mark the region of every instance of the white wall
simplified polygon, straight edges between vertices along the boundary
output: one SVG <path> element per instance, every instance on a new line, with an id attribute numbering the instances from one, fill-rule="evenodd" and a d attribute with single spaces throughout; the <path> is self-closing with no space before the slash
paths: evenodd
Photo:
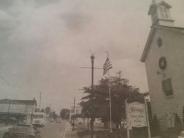
<path id="1" fill-rule="evenodd" d="M 184 34 L 178 33 L 177 31 L 157 30 L 152 42 L 150 51 L 149 52 L 146 61 L 146 68 L 148 80 L 149 89 L 151 98 L 152 112 L 152 113 L 157 115 L 161 121 L 162 122 L 164 122 L 166 118 L 168 113 L 176 113 L 181 116 L 182 116 L 182 109 L 184 105 L 184 60 Z M 173 91 L 174 95 L 172 96 L 166 96 L 163 91 L 162 88 L 161 84 L 162 80 L 167 78 L 171 78 L 172 80 Z M 159 68 L 158 63 L 159 59 L 161 56 L 165 56 L 167 60 L 167 69 L 163 72 L 165 72 L 165 77 L 161 74 L 157 74 L 157 72 L 162 72 Z M 163 43 L 162 47 L 159 48 L 157 45 L 157 38 L 160 37 L 163 39 Z M 164 123 L 161 124 L 164 125 Z"/>

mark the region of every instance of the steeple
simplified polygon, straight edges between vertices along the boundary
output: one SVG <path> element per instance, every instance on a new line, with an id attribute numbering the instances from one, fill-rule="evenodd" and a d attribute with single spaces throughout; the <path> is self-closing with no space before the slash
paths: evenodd
<path id="1" fill-rule="evenodd" d="M 174 25 L 174 21 L 171 17 L 170 10 L 170 8 L 172 8 L 169 4 L 164 1 L 158 2 L 156 0 L 152 0 L 152 5 L 151 3 L 150 8 L 148 14 L 149 16 L 150 14 L 152 21 L 152 25 L 159 25 L 172 26 Z"/>

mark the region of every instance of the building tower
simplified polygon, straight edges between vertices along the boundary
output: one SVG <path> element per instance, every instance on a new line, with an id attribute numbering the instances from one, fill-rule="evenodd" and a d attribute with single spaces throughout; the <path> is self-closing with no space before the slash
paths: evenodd
<path id="1" fill-rule="evenodd" d="M 171 17 L 170 11 L 172 7 L 167 3 L 161 0 L 153 0 L 149 9 L 148 15 L 150 15 L 152 22 L 152 26 L 149 33 L 141 59 L 141 61 L 145 63 L 146 70 L 149 89 L 150 99 L 151 97 L 151 103 L 152 115 L 157 117 L 159 123 L 160 131 L 163 135 L 167 134 L 172 135 L 176 134 L 176 132 L 170 130 L 177 130 L 184 122 L 183 120 L 184 116 L 184 84 L 183 86 L 184 78 L 184 61 L 183 63 L 184 55 L 184 50 L 183 46 L 184 42 L 184 27 L 178 27 L 174 26 L 174 21 Z"/>
<path id="2" fill-rule="evenodd" d="M 153 0 L 149 10 L 148 15 L 150 15 L 152 20 L 152 25 L 157 25 L 172 26 L 174 25 L 174 20 L 172 18 L 170 13 L 170 9 L 172 8 L 169 4 L 164 1 L 158 2 L 155 0 Z"/>

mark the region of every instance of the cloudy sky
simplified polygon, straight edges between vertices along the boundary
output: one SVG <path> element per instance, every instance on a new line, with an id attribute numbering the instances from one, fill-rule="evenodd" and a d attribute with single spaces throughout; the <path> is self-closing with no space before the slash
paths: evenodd
<path id="1" fill-rule="evenodd" d="M 111 74 L 115 75 L 117 71 L 122 70 L 122 76 L 130 80 L 130 84 L 139 88 L 142 93 L 148 91 L 144 64 L 140 62 L 140 59 L 151 24 L 150 18 L 147 14 L 151 0 L 64 0 L 0 0 L 0 99 L 4 98 L 29 99 L 35 97 L 39 100 L 39 93 L 42 92 L 42 106 L 48 105 L 55 109 L 59 109 L 63 107 L 68 107 L 73 103 L 73 99 L 76 95 L 78 102 L 82 94 L 80 89 L 84 86 L 90 85 L 90 70 L 79 68 L 83 66 L 90 66 L 90 54 L 95 53 L 95 67 L 102 67 L 106 56 L 106 51 L 109 52 L 113 67 Z M 182 19 L 184 11 L 184 0 L 167 0 L 173 7 L 171 12 L 176 22 L 176 26 L 184 26 L 184 20 Z M 95 84 L 102 76 L 102 70 L 95 70 Z"/>

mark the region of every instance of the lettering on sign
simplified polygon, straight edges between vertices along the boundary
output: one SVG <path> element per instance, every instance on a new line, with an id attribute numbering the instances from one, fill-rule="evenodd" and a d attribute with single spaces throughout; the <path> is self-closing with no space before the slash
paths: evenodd
<path id="1" fill-rule="evenodd" d="M 145 105 L 141 103 L 137 102 L 132 102 L 134 103 L 128 103 L 127 106 L 127 117 L 128 125 L 130 125 L 129 128 L 134 127 L 143 127 L 147 126 L 146 117 Z"/>

